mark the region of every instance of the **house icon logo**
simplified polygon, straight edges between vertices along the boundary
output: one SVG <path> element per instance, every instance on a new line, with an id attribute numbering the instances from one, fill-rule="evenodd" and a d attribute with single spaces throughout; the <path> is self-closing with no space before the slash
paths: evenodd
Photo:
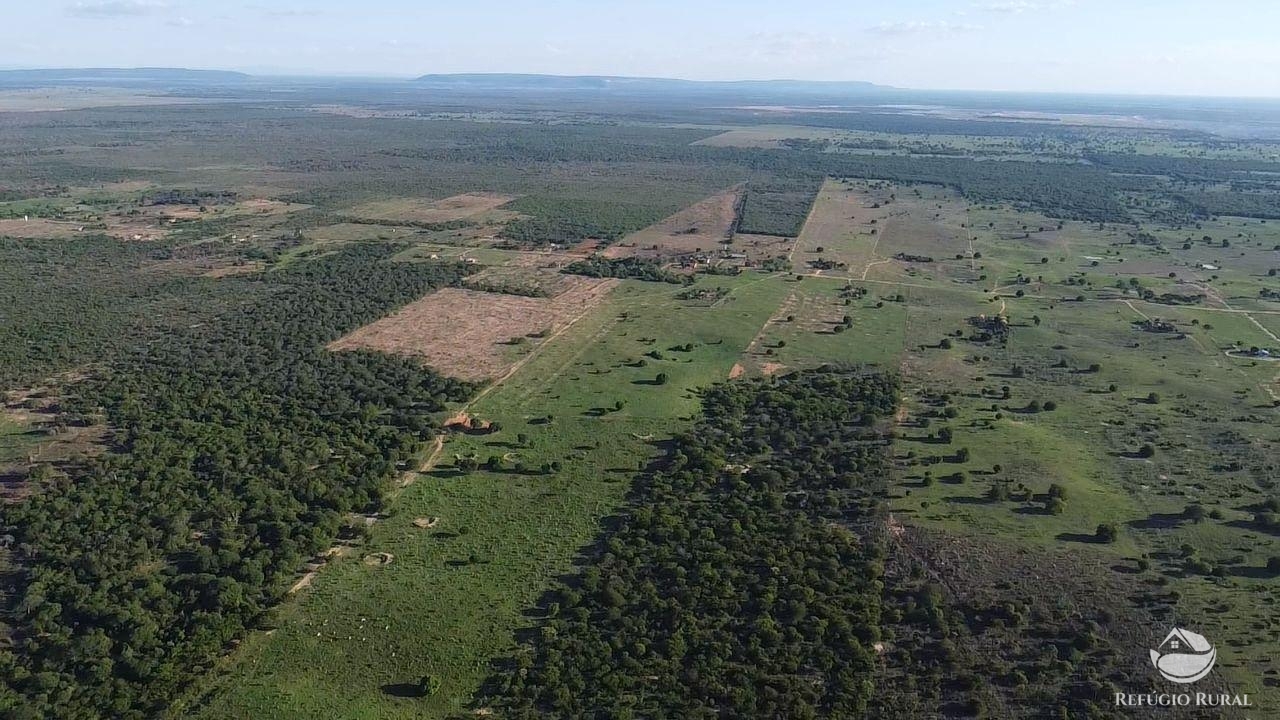
<path id="1" fill-rule="evenodd" d="M 1216 648 L 1203 636 L 1182 628 L 1174 628 L 1165 638 L 1158 648 L 1150 651 L 1150 657 L 1153 665 L 1163 677 L 1174 683 L 1185 684 L 1193 683 L 1207 676 L 1214 666 L 1216 659 Z"/>

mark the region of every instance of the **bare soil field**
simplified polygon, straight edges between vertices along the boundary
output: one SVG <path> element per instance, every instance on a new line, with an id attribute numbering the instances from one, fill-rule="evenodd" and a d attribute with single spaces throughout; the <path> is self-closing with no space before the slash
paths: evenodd
<path id="1" fill-rule="evenodd" d="M 63 239 L 72 237 L 79 233 L 82 225 L 78 223 L 40 218 L 26 220 L 20 219 L 6 219 L 0 220 L 0 236 L 27 239 Z"/>
<path id="2" fill-rule="evenodd" d="M 477 192 L 462 194 L 434 201 L 410 198 L 371 202 L 351 208 L 350 215 L 371 219 L 394 222 L 441 223 L 467 219 L 491 211 L 516 199 L 513 195 Z"/>
<path id="3" fill-rule="evenodd" d="M 697 253 L 711 253 L 720 248 L 731 235 L 744 186 L 738 185 L 701 201 L 629 236 L 605 250 L 604 256 L 614 258 L 625 257 L 670 258 Z"/>
<path id="4" fill-rule="evenodd" d="M 500 376 L 520 358 L 512 350 L 537 343 L 539 336 L 550 335 L 570 325 L 597 304 L 619 281 L 566 276 L 567 284 L 563 292 L 553 298 L 535 298 L 464 289 L 448 288 L 430 294 L 392 315 L 358 329 L 329 345 L 330 350 L 368 349 L 420 359 L 441 373 L 469 381 L 478 381 Z"/>

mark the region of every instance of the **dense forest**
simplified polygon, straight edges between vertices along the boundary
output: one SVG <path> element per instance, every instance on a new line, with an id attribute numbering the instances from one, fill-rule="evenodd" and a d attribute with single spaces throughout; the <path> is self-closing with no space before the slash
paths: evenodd
<path id="1" fill-rule="evenodd" d="M 69 389 L 63 408 L 67 417 L 92 423 L 105 418 L 112 430 L 112 451 L 65 474 L 38 467 L 31 478 L 40 488 L 24 502 L 0 508 L 4 533 L 27 577 L 9 611 L 14 643 L 0 654 L 0 713 L 9 718 L 152 717 L 187 682 L 279 600 L 303 559 L 331 544 L 347 513 L 375 506 L 386 483 L 434 432 L 429 414 L 467 396 L 471 388 L 405 361 L 368 353 L 329 353 L 324 343 L 439 286 L 457 283 L 469 270 L 460 264 L 406 264 L 387 261 L 398 248 L 369 243 L 267 273 L 261 282 L 268 297 L 220 320 L 155 343 L 120 361 L 115 368 Z"/>
<path id="2" fill-rule="evenodd" d="M 746 188 L 738 231 L 743 233 L 792 237 L 798 236 L 821 184 L 821 179 L 801 179 L 799 180 L 749 183 Z"/>
<path id="3" fill-rule="evenodd" d="M 603 541 L 595 561 L 555 594 L 542 629 L 494 682 L 494 702 L 510 717 L 852 717 L 866 712 L 873 690 L 873 644 L 880 638 L 880 558 L 849 527 L 870 512 L 888 474 L 881 424 L 897 403 L 897 379 L 883 372 L 826 368 L 783 378 L 719 386 L 706 392 L 702 423 L 676 438 L 667 467 L 640 483 L 625 521 Z"/>
<path id="4" fill-rule="evenodd" d="M 247 286 L 218 285 L 209 279 L 168 271 L 159 264 L 157 255 L 166 251 L 150 244 L 124 242 L 103 236 L 88 236 L 57 242 L 0 238 L 0 390 L 44 380 L 56 372 L 111 357 L 168 329 L 205 320 L 213 313 L 235 305 L 254 294 Z"/>

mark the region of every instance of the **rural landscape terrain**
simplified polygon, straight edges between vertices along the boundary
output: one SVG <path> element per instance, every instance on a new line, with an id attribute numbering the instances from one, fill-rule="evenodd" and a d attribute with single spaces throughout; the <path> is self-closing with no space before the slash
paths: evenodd
<path id="1" fill-rule="evenodd" d="M 1173 628 L 1188 628 L 1215 644 L 1217 664 L 1196 690 L 1249 698 L 1251 707 L 1161 707 L 1167 718 L 1280 716 L 1280 251 L 1280 104 L 1056 96 L 931 94 L 859 84 L 747 84 L 521 76 L 431 76 L 405 82 L 310 82 L 179 71 L 71 75 L 0 71 L 0 716 L 16 718 L 1129 718 L 1115 694 L 1170 692 L 1149 656 Z"/>

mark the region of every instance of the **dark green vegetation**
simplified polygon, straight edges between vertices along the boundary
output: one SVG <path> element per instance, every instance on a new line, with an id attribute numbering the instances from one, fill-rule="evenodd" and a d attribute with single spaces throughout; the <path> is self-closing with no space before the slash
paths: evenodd
<path id="1" fill-rule="evenodd" d="M 0 239 L 0 388 L 14 388 L 42 380 L 55 373 L 111 356 L 161 331 L 204 319 L 221 308 L 232 306 L 236 298 L 207 280 L 158 265 L 167 252 L 150 244 L 121 242 L 101 235 L 66 241 Z"/>
<path id="2" fill-rule="evenodd" d="M 564 268 L 564 272 L 591 277 L 610 278 L 625 278 L 680 284 L 693 280 L 690 276 L 683 276 L 667 270 L 658 261 L 631 258 L 612 259 L 596 256 L 592 258 L 572 263 Z"/>
<path id="3" fill-rule="evenodd" d="M 499 679 L 500 705 L 510 717 L 803 717 L 856 715 L 865 712 L 872 695 L 873 643 L 880 639 L 879 560 L 845 525 L 865 521 L 885 480 L 885 443 L 876 426 L 897 406 L 897 383 L 884 373 L 821 371 L 791 376 L 782 381 L 722 386 L 705 394 L 703 423 L 677 437 L 668 467 L 640 483 L 625 521 L 598 548 L 599 557 L 567 586 L 555 591 L 541 634 Z"/>
<path id="4" fill-rule="evenodd" d="M 6 688 L 2 706 L 10 717 L 149 716 L 162 709 L 193 676 L 280 599 L 302 560 L 329 545 L 349 511 L 369 509 L 397 469 L 433 432 L 429 414 L 465 397 L 469 388 L 403 361 L 366 353 L 328 353 L 323 344 L 437 286 L 456 283 L 465 271 L 458 265 L 389 263 L 395 248 L 365 245 L 275 272 L 262 281 L 268 296 L 213 324 L 157 342 L 80 385 L 65 400 L 65 413 L 76 419 L 102 415 L 112 428 L 111 451 L 64 476 L 44 474 L 29 501 L 4 508 L 3 522 L 26 576 L 10 610 L 14 648 L 0 657 Z"/>
<path id="5" fill-rule="evenodd" d="M 817 192 L 821 185 L 821 177 L 806 180 L 778 181 L 770 183 L 751 183 L 746 187 L 738 231 L 743 233 L 794 237 L 798 235 Z"/>

